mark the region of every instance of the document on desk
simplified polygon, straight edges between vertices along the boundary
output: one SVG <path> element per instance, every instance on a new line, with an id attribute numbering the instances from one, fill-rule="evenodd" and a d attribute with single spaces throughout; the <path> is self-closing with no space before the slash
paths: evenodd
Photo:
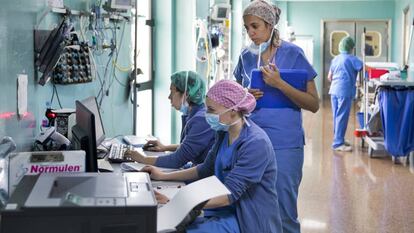
<path id="1" fill-rule="evenodd" d="M 216 176 L 212 176 L 196 181 L 185 186 L 181 188 L 175 196 L 166 204 L 158 209 L 157 218 L 157 233 L 165 232 L 169 232 L 174 231 L 176 227 L 180 224 L 191 210 L 198 205 L 213 198 L 224 195 L 230 194 L 230 192 L 221 182 Z"/>

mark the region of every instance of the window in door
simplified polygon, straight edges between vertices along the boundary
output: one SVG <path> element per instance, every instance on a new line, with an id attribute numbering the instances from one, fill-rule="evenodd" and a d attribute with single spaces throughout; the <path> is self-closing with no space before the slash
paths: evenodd
<path id="1" fill-rule="evenodd" d="M 330 35 L 330 52 L 331 56 L 335 56 L 339 54 L 339 51 L 338 46 L 341 39 L 347 36 L 349 36 L 349 33 L 345 31 L 333 31 Z"/>

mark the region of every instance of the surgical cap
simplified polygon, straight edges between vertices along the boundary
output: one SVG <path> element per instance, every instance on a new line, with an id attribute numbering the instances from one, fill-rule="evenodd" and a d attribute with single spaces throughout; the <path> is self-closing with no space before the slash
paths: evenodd
<path id="1" fill-rule="evenodd" d="M 340 42 L 338 48 L 341 53 L 350 53 L 352 49 L 353 49 L 355 45 L 354 41 L 351 37 L 347 36 L 348 37 L 344 37 Z"/>
<path id="2" fill-rule="evenodd" d="M 171 75 L 171 84 L 173 84 L 177 89 L 179 91 L 183 93 L 186 92 L 189 101 L 198 105 L 203 103 L 205 99 L 206 87 L 206 85 L 203 77 L 197 73 L 193 71 L 180 71 Z M 185 92 L 185 87 L 187 90 Z M 187 86 L 186 83 L 186 79 L 187 81 Z M 187 75 L 188 73 L 188 77 L 187 79 Z"/>
<path id="3" fill-rule="evenodd" d="M 280 17 L 281 11 L 278 7 L 275 6 L 264 0 L 254 0 L 246 7 L 243 13 L 243 17 L 247 15 L 252 15 L 258 17 L 262 19 L 269 24 L 273 26 L 275 26 L 278 22 Z"/>
<path id="4" fill-rule="evenodd" d="M 209 98 L 215 102 L 229 109 L 233 109 L 244 114 L 248 114 L 254 110 L 256 105 L 256 101 L 253 95 L 251 94 L 239 84 L 237 82 L 230 80 L 220 80 L 209 89 L 207 96 Z"/>

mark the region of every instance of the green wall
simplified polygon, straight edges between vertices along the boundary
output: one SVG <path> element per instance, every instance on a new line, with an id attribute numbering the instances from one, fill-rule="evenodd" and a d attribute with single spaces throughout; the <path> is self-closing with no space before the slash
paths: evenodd
<path id="1" fill-rule="evenodd" d="M 392 44 L 392 49 L 393 61 L 398 63 L 398 64 L 402 65 L 403 59 L 402 51 L 403 31 L 402 20 L 403 22 L 403 11 L 408 5 L 410 9 L 409 17 L 410 21 L 411 24 L 413 21 L 414 13 L 414 2 L 409 0 L 399 0 L 395 2 L 395 12 L 394 10 L 395 19 L 393 24 L 394 32 L 395 35 Z M 409 62 L 414 63 L 414 36 L 412 39 L 412 47 L 410 51 L 410 57 Z"/>
<path id="2" fill-rule="evenodd" d="M 49 83 L 44 86 L 38 85 L 35 81 L 33 42 L 33 29 L 44 10 L 46 1 L 42 0 L 3 0 L 0 9 L 0 90 L 0 138 L 4 136 L 12 136 L 18 144 L 18 150 L 29 150 L 34 138 L 38 134 L 41 121 L 44 117 L 45 107 L 45 102 L 51 99 L 52 91 L 52 85 Z M 132 134 L 132 106 L 128 101 L 125 94 L 127 89 L 115 81 L 109 91 L 109 96 L 104 98 L 102 106 L 102 116 L 107 135 Z M 62 86 L 56 86 L 63 108 L 75 108 L 75 100 L 98 94 L 99 88 L 99 81 L 94 79 L 93 83 Z M 28 114 L 20 120 L 16 115 L 17 103 L 17 88 L 16 81 L 19 73 L 26 73 L 28 77 Z M 130 29 L 131 25 L 127 24 L 119 57 L 118 63 L 125 68 L 130 63 L 131 41 Z M 57 20 L 60 16 L 50 12 L 40 24 L 40 29 L 49 29 L 58 22 Z M 65 0 L 64 3 L 73 9 L 84 10 L 90 4 L 84 0 Z M 96 57 L 99 67 L 99 71 L 103 73 L 101 60 L 106 61 L 108 57 L 106 53 Z M 126 81 L 127 74 L 118 72 L 117 77 L 122 82 Z M 52 107 L 58 108 L 56 96 Z"/>

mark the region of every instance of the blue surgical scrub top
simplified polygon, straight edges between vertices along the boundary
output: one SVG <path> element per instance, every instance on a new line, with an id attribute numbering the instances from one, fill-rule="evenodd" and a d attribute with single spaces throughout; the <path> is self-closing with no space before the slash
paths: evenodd
<path id="1" fill-rule="evenodd" d="M 215 162 L 215 166 L 214 171 L 215 176 L 223 183 L 225 182 L 225 179 L 229 173 L 232 167 L 233 156 L 234 158 L 233 152 L 236 148 L 236 143 L 229 145 L 228 143 L 229 137 L 228 139 L 229 134 L 225 133 L 223 140 L 219 148 Z M 236 214 L 236 210 L 234 204 L 224 207 L 216 208 L 215 209 L 205 210 L 205 216 L 221 216 L 227 214 Z"/>
<path id="2" fill-rule="evenodd" d="M 217 134 L 215 142 L 204 162 L 197 166 L 197 172 L 200 179 L 213 175 L 216 175 L 230 191 L 229 199 L 231 206 L 227 209 L 231 211 L 234 205 L 239 226 L 242 233 L 259 232 L 273 232 L 277 233 L 282 232 L 278 201 L 276 189 L 276 180 L 277 174 L 276 157 L 268 137 L 264 131 L 254 123 L 249 120 L 250 126 L 244 125 L 239 137 L 229 146 L 222 144 L 227 144 L 226 133 L 221 131 Z"/>
<path id="3" fill-rule="evenodd" d="M 272 143 L 274 149 L 283 149 L 303 147 L 304 143 L 304 131 L 302 127 L 302 116 L 301 111 L 290 108 L 262 108 L 260 109 L 256 109 L 252 114 L 251 119 L 267 133 Z M 312 80 L 318 75 L 306 58 L 301 48 L 289 42 L 283 41 L 271 61 L 280 69 L 304 69 L 308 71 L 308 81 Z M 257 68 L 257 62 L 258 56 L 245 49 L 241 54 L 237 65 L 233 73 L 237 81 L 245 87 L 249 87 L 251 70 Z"/>
<path id="4" fill-rule="evenodd" d="M 188 162 L 192 162 L 195 165 L 202 163 L 207 155 L 207 154 L 214 142 L 214 132 L 206 121 L 205 116 L 206 108 L 204 104 L 199 105 L 193 105 L 189 114 L 182 116 L 182 127 L 180 145 L 176 151 L 166 156 L 159 156 L 154 166 L 170 168 L 179 168 L 183 166 Z"/>
<path id="5" fill-rule="evenodd" d="M 334 95 L 338 97 L 345 97 L 349 98 L 349 97 L 353 98 L 356 93 L 356 89 L 355 85 L 358 72 L 363 68 L 363 64 L 360 59 L 350 54 L 345 53 L 341 53 L 334 58 L 331 63 L 330 70 L 332 74 L 332 82 L 330 87 L 329 94 Z"/>

